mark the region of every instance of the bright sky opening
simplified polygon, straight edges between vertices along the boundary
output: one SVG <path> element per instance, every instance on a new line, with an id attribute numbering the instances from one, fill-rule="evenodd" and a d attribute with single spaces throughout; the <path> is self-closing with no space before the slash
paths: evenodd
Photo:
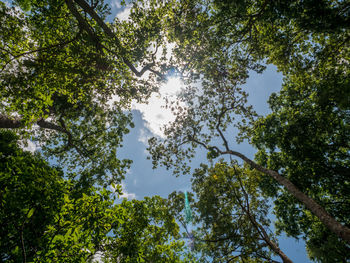
<path id="1" fill-rule="evenodd" d="M 143 119 L 146 123 L 146 127 L 155 135 L 163 138 L 164 136 L 162 129 L 166 124 L 175 120 L 175 116 L 170 109 L 165 107 L 166 104 L 165 99 L 167 99 L 170 101 L 177 101 L 177 96 L 183 87 L 183 84 L 180 78 L 176 77 L 170 77 L 165 85 L 160 88 L 158 93 L 152 94 L 147 104 L 143 104 L 133 103 L 132 109 L 139 110 L 142 114 Z"/>

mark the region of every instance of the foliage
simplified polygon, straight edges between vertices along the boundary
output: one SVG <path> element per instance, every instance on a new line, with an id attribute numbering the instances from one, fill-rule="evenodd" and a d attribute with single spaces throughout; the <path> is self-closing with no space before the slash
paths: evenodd
<path id="1" fill-rule="evenodd" d="M 205 165 L 195 171 L 192 182 L 192 186 L 195 196 L 193 200 L 192 207 L 195 212 L 194 219 L 194 224 L 196 227 L 193 231 L 195 238 L 195 248 L 200 257 L 201 262 L 270 262 L 274 250 L 279 250 L 272 233 L 267 233 L 267 229 L 270 223 L 267 217 L 268 211 L 268 199 L 265 199 L 258 187 L 260 179 L 256 171 L 247 168 L 241 168 L 236 165 L 229 165 L 225 162 L 221 160 L 212 167 Z M 169 196 L 173 211 L 177 214 L 182 214 L 184 207 L 178 199 L 184 197 L 174 192 Z M 180 221 L 184 220 L 181 216 Z"/>
<path id="2" fill-rule="evenodd" d="M 194 157 L 195 149 L 200 146 L 206 150 L 209 161 L 224 154 L 238 157 L 266 174 L 260 184 L 265 193 L 276 198 L 276 212 L 279 229 L 295 237 L 302 235 L 307 241 L 310 258 L 332 262 L 336 257 L 340 262 L 349 252 L 348 245 L 321 226 L 319 220 L 295 198 L 294 191 L 280 188 L 275 176 L 281 175 L 279 182 L 289 179 L 299 190 L 318 203 L 342 225 L 349 226 L 349 204 L 347 198 L 349 191 L 349 147 L 348 143 L 349 103 L 349 10 L 346 2 L 304 0 L 306 1 L 195 1 L 181 1 L 182 12 L 172 22 L 176 29 L 170 33 L 176 44 L 176 57 L 182 62 L 189 53 L 192 58 L 183 68 L 184 78 L 189 85 L 181 98 L 185 108 L 174 105 L 177 121 L 166 128 L 167 137 L 164 143 L 151 138 L 149 149 L 155 166 L 160 164 L 179 172 L 190 172 L 188 160 Z M 261 72 L 265 63 L 275 64 L 285 77 L 280 95 L 272 95 L 270 99 L 272 114 L 257 119 L 251 108 L 245 104 L 247 95 L 241 87 L 249 76 L 248 69 Z M 238 143 L 245 139 L 258 148 L 257 164 L 233 148 L 235 139 Z M 338 249 L 331 255 L 327 251 L 333 248 L 336 239 Z M 193 83 L 197 77 L 204 87 L 198 90 L 199 85 Z"/>
<path id="3" fill-rule="evenodd" d="M 123 135 L 129 132 L 128 127 L 133 127 L 129 112 L 131 100 L 145 102 L 151 93 L 157 90 L 156 76 L 161 77 L 166 69 L 166 50 L 160 24 L 169 6 L 155 3 L 149 5 L 141 1 L 134 4 L 129 21 L 121 21 L 117 19 L 112 23 L 105 21 L 110 9 L 101 1 L 88 3 L 80 0 L 54 1 L 49 0 L 41 1 L 13 1 L 28 12 L 23 12 L 17 7 L 11 7 L 2 2 L 0 4 L 1 23 L 0 84 L 0 128 L 18 128 L 34 141 L 41 144 L 47 156 L 54 157 L 69 169 L 101 183 L 117 182 L 121 180 L 130 164 L 130 160 L 119 160 L 116 156 L 118 147 L 122 146 Z M 158 48 L 163 50 L 162 54 L 157 53 Z M 143 67 L 139 72 L 138 67 Z"/>
<path id="4" fill-rule="evenodd" d="M 95 184 L 106 185 L 121 180 L 131 161 L 117 159 L 117 148 L 122 146 L 122 138 L 133 125 L 128 111 L 132 99 L 143 103 L 156 90 L 168 69 L 176 69 L 187 85 L 178 102 L 168 105 L 177 116 L 176 121 L 165 129 L 166 140 L 151 139 L 149 149 L 155 166 L 161 164 L 175 169 L 175 174 L 190 173 L 189 161 L 195 156 L 197 147 L 205 148 L 209 163 L 221 155 L 236 156 L 260 171 L 259 187 L 266 195 L 275 198 L 277 227 L 292 236 L 306 238 L 310 258 L 323 261 L 348 260 L 343 256 L 349 254 L 349 245 L 342 241 L 322 225 L 319 220 L 336 223 L 338 236 L 345 232 L 343 225 L 349 228 L 349 142 L 349 16 L 349 3 L 345 1 L 312 0 L 290 1 L 249 0 L 231 1 L 202 0 L 162 1 L 133 1 L 129 21 L 107 21 L 109 10 L 104 1 L 64 0 L 18 0 L 13 3 L 21 8 L 11 7 L 0 1 L 0 128 L 21 129 L 18 133 L 39 143 L 47 156 L 55 158 L 68 170 L 71 179 L 80 179 L 75 188 L 83 187 L 88 193 L 74 198 L 69 195 L 57 196 L 59 210 L 46 213 L 61 213 L 71 223 L 72 211 L 84 210 L 83 205 L 101 193 L 89 187 Z M 271 114 L 260 118 L 247 103 L 247 94 L 242 87 L 252 70 L 261 73 L 268 63 L 273 63 L 284 76 L 282 91 L 270 97 Z M 235 143 L 245 139 L 258 148 L 255 162 L 233 149 Z M 28 206 L 17 211 L 23 227 L 29 223 L 29 218 L 35 218 L 35 210 Z M 56 180 L 62 184 L 63 193 L 68 191 L 74 182 Z M 167 41 L 175 45 L 171 59 L 167 59 Z M 92 242 L 82 236 L 75 250 Z M 143 247 L 145 258 L 157 257 Z M 109 207 L 108 197 L 98 205 Z M 21 191 L 32 193 L 23 182 Z M 133 254 L 129 254 L 125 260 L 136 260 Z M 119 258 L 118 252 L 111 252 L 110 257 Z M 19 162 L 20 170 L 30 169 Z M 96 245 L 106 233 L 102 233 L 100 238 L 97 234 Z M 350 239 L 350 229 L 346 227 L 346 236 Z M 69 202 L 84 197 L 84 202 Z M 321 212 L 316 217 L 308 211 Z M 113 219 L 109 215 L 105 215 L 108 222 Z M 135 202 L 130 206 L 143 207 Z M 47 165 L 38 161 L 38 167 Z"/>
<path id="5" fill-rule="evenodd" d="M 116 204 L 115 194 L 105 189 L 82 187 L 74 181 L 67 181 L 60 170 L 49 166 L 38 154 L 34 156 L 30 152 L 25 152 L 17 146 L 15 134 L 1 131 L 0 136 L 1 153 L 0 186 L 1 205 L 0 214 L 1 222 L 0 251 L 1 261 L 12 262 L 91 262 L 98 254 L 107 262 L 150 262 L 186 262 L 187 255 L 183 242 L 177 240 L 179 228 L 166 206 L 165 200 L 157 196 L 147 198 L 141 201 L 128 201 L 124 199 L 121 204 Z M 118 195 L 120 187 L 116 187 Z"/>
<path id="6" fill-rule="evenodd" d="M 13 133 L 1 131 L 0 136 L 0 150 L 1 154 L 0 169 L 1 203 L 0 216 L 1 220 L 0 249 L 1 261 L 14 262 L 19 262 L 23 260 L 23 254 L 25 254 L 28 261 L 32 260 L 39 247 L 45 244 L 42 239 L 47 226 L 53 223 L 55 215 L 59 212 L 59 208 L 63 203 L 63 195 L 66 184 L 62 178 L 62 172 L 57 169 L 49 167 L 47 163 L 37 156 L 33 156 L 28 152 L 24 152 L 16 145 L 16 138 Z"/>
<path id="7" fill-rule="evenodd" d="M 229 52 L 222 52 L 216 56 L 220 56 L 216 60 L 209 64 L 204 64 L 201 73 L 203 76 L 200 87 L 195 83 L 189 83 L 185 89 L 178 97 L 178 101 L 168 105 L 176 116 L 176 120 L 165 127 L 164 131 L 166 138 L 164 141 L 160 138 L 152 138 L 149 142 L 149 149 L 152 159 L 154 167 L 160 164 L 169 169 L 174 167 L 174 173 L 177 175 L 181 173 L 189 173 L 190 169 L 188 160 L 194 157 L 195 151 L 198 147 L 205 147 L 207 150 L 207 159 L 214 159 L 221 155 L 218 145 L 218 138 L 222 139 L 226 133 L 231 134 L 233 127 L 244 129 L 253 123 L 257 115 L 251 106 L 246 104 L 248 95 L 240 85 L 245 83 L 247 76 L 243 70 L 242 74 L 236 72 L 240 67 L 240 62 L 234 61 L 230 64 Z M 222 140 L 223 150 L 224 152 L 230 144 L 228 140 Z"/>
<path id="8" fill-rule="evenodd" d="M 106 257 L 112 262 L 118 260 L 121 262 L 187 262 L 185 258 L 186 254 L 183 252 L 184 248 L 184 242 L 180 241 L 174 241 L 174 238 L 179 239 L 179 228 L 174 218 L 168 210 L 165 200 L 157 196 L 152 197 L 146 197 L 144 201 L 133 200 L 129 201 L 124 200 L 119 206 L 126 210 L 126 219 L 122 227 L 111 230 L 115 238 L 106 244 Z"/>
<path id="9" fill-rule="evenodd" d="M 257 159 L 263 165 L 275 170 L 280 170 L 282 174 L 293 182 L 303 191 L 316 200 L 323 206 L 336 218 L 345 225 L 349 225 L 350 221 L 348 193 L 350 188 L 348 175 L 350 171 L 349 154 L 349 111 L 341 106 L 330 95 L 327 101 L 324 97 L 323 83 L 315 83 L 311 85 L 296 79 L 286 79 L 280 93 L 272 95 L 269 101 L 272 113 L 256 122 L 252 130 L 253 137 L 252 142 L 258 147 Z M 288 193 L 271 188 L 270 183 L 266 181 L 263 186 L 270 195 L 277 197 L 275 211 L 279 219 L 277 226 L 282 230 L 295 237 L 302 235 L 306 239 L 310 252 L 317 247 L 317 255 L 324 254 L 318 258 L 337 258 L 342 261 L 345 255 L 349 254 L 349 247 L 321 227 L 319 221 L 311 215 L 292 198 Z M 337 256 L 328 254 L 330 249 L 336 243 Z M 331 79 L 328 88 L 333 87 Z"/>

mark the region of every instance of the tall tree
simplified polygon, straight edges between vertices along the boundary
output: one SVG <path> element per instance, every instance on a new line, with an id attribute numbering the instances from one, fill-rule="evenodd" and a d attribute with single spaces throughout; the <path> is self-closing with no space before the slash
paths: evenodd
<path id="1" fill-rule="evenodd" d="M 127 111 L 130 107 L 130 100 L 145 101 L 152 92 L 157 90 L 156 76 L 161 78 L 166 68 L 165 54 L 166 50 L 160 24 L 168 7 L 154 2 L 147 11 L 143 2 L 134 5 L 130 21 L 121 21 L 117 19 L 112 23 L 107 22 L 108 6 L 101 1 L 34 1 L 13 1 L 28 12 L 0 3 L 1 16 L 0 91 L 1 102 L 0 109 L 0 127 L 24 130 L 30 128 L 35 129 L 28 134 L 42 145 L 49 156 L 53 155 L 73 169 L 79 167 L 82 173 L 106 180 L 112 177 L 114 181 L 122 178 L 125 169 L 131 161 L 121 161 L 116 158 L 116 149 L 122 145 L 122 136 L 128 132 L 128 126 L 132 127 L 131 118 Z M 162 48 L 163 54 L 156 53 Z"/>
<path id="2" fill-rule="evenodd" d="M 333 232 L 345 240 L 348 240 L 349 229 L 341 224 L 314 200 L 303 192 L 278 170 L 269 169 L 250 159 L 241 153 L 232 149 L 232 143 L 229 139 L 233 131 L 228 129 L 237 126 L 244 132 L 247 127 L 246 123 L 251 123 L 254 119 L 254 114 L 250 106 L 245 105 L 246 99 L 246 95 L 235 83 L 230 76 L 218 79 L 219 73 L 222 69 L 211 68 L 208 74 L 212 74 L 212 81 L 208 82 L 208 77 L 203 83 L 203 87 L 198 93 L 195 87 L 192 89 L 188 88 L 181 100 L 189 106 L 186 110 L 179 106 L 174 106 L 177 117 L 176 121 L 165 130 L 167 136 L 165 142 L 154 138 L 150 141 L 150 150 L 155 166 L 158 162 L 169 168 L 173 165 L 186 173 L 190 168 L 183 164 L 187 162 L 189 158 L 194 156 L 195 147 L 201 146 L 208 151 L 208 157 L 214 159 L 221 155 L 227 155 L 236 156 L 259 171 L 272 178 L 285 187 L 287 191 L 309 209 L 313 213 Z M 239 122 L 234 122 L 234 118 L 238 118 Z M 225 56 L 221 55 L 224 61 Z"/>
<path id="3" fill-rule="evenodd" d="M 350 225 L 349 180 L 350 167 L 349 158 L 349 111 L 337 106 L 336 101 L 331 98 L 326 100 L 319 84 L 307 85 L 301 81 L 286 79 L 281 92 L 272 96 L 269 101 L 273 112 L 265 117 L 259 119 L 252 128 L 252 141 L 259 150 L 256 157 L 260 164 L 275 170 L 283 170 L 283 175 L 288 178 L 300 189 L 316 200 L 336 219 L 346 225 Z M 336 258 L 343 262 L 349 253 L 350 247 L 330 233 L 306 210 L 287 192 L 271 186 L 267 179 L 262 186 L 265 191 L 276 198 L 275 212 L 279 219 L 278 227 L 294 237 L 303 236 L 307 241 L 307 246 L 310 247 L 311 254 L 317 254 L 316 259 Z M 317 253 L 312 253 L 313 249 L 317 250 Z M 331 249 L 334 245 L 338 249 Z M 332 250 L 332 255 L 328 252 Z"/>
<path id="4" fill-rule="evenodd" d="M 107 8 L 102 1 L 67 0 L 56 1 L 16 0 L 25 12 L 7 6 L 1 2 L 0 81 L 0 128 L 39 128 L 39 134 L 32 132 L 34 138 L 46 144 L 42 148 L 50 155 L 55 154 L 61 161 L 82 171 L 76 174 L 92 185 L 96 178 L 108 184 L 121 178 L 129 162 L 117 160 L 115 148 L 121 145 L 122 135 L 128 132 L 130 118 L 124 111 L 130 104 L 132 98 L 143 101 L 157 88 L 156 77 L 161 78 L 168 67 L 175 66 L 189 86 L 181 98 L 187 106 L 170 105 L 178 115 L 175 123 L 166 130 L 167 140 L 157 145 L 156 140 L 151 140 L 151 151 L 155 163 L 160 162 L 169 167 L 175 164 L 187 170 L 181 163 L 192 157 L 197 146 L 207 148 L 209 160 L 222 155 L 236 156 L 285 187 L 288 193 L 283 195 L 290 205 L 296 207 L 299 201 L 318 218 L 307 217 L 303 208 L 304 217 L 314 222 L 320 221 L 338 236 L 350 242 L 350 231 L 348 225 L 347 200 L 343 199 L 329 206 L 327 199 L 334 199 L 338 191 L 343 195 L 348 192 L 348 180 L 345 175 L 348 170 L 348 144 L 340 138 L 348 137 L 349 85 L 349 4 L 345 1 L 318 1 L 314 0 L 290 1 L 196 1 L 134 1 L 130 21 L 106 22 Z M 284 93 L 271 99 L 274 115 L 256 122 L 256 114 L 245 104 L 247 95 L 241 88 L 248 77 L 249 70 L 262 71 L 266 62 L 275 64 L 285 76 Z M 239 141 L 248 137 L 259 149 L 259 157 L 254 161 L 234 150 L 230 136 L 231 127 L 240 127 Z M 164 54 L 159 58 L 156 51 L 166 48 L 166 40 L 175 43 L 174 55 L 168 66 Z M 270 186 L 263 188 L 272 196 L 279 197 L 281 189 L 266 179 Z M 297 228 L 294 234 L 311 231 L 315 224 Z M 294 129 L 296 134 L 290 135 L 287 130 L 297 123 L 306 127 Z M 108 103 L 114 95 L 119 101 L 111 107 Z M 318 232 L 314 239 L 306 232 L 315 245 L 321 236 Z M 197 79 L 203 87 L 198 92 L 194 83 Z M 347 250 L 348 245 L 332 235 L 329 240 L 337 239 Z M 334 176 L 337 183 L 335 191 L 331 190 Z M 304 153 L 311 150 L 318 149 L 315 155 Z M 330 169 L 331 173 L 322 172 L 320 167 Z M 267 136 L 265 132 L 276 132 L 274 136 Z M 323 118 L 331 121 L 330 125 L 321 121 Z M 322 133 L 322 125 L 328 125 L 326 131 Z M 309 140 L 318 133 L 318 140 Z M 284 149 L 277 154 L 276 146 Z M 315 171 L 323 175 L 319 177 L 314 176 Z M 309 117 L 313 114 L 317 117 L 315 121 Z M 302 111 L 293 112 L 294 106 Z M 299 183 L 298 178 L 308 178 Z M 296 168 L 297 175 L 290 168 Z M 284 113 L 294 113 L 295 117 Z"/>
<path id="5" fill-rule="evenodd" d="M 234 165 L 230 166 L 226 162 L 220 161 L 212 167 L 205 165 L 195 171 L 192 182 L 192 188 L 195 194 L 192 205 L 194 213 L 193 231 L 195 242 L 195 248 L 198 254 L 201 255 L 200 262 L 275 262 L 272 258 L 272 254 L 279 256 L 283 262 L 292 262 L 283 252 L 278 246 L 276 239 L 268 229 L 270 222 L 267 216 L 268 212 L 268 199 L 265 199 L 259 189 L 259 179 L 257 179 L 256 171 Z M 175 210 L 184 208 L 179 201 L 182 196 L 175 193 L 170 195 L 171 206 Z M 182 215 L 178 210 L 176 215 Z"/>
<path id="6" fill-rule="evenodd" d="M 14 134 L 6 131 L 0 131 L 0 138 L 0 198 L 0 262 L 89 262 L 98 255 L 107 262 L 118 260 L 118 262 L 189 262 L 191 256 L 185 251 L 184 242 L 177 240 L 179 236 L 179 228 L 166 206 L 166 201 L 158 196 L 150 197 L 143 200 L 124 201 L 120 204 L 116 204 L 115 195 L 120 192 L 120 187 L 116 187 L 115 194 L 103 188 L 82 187 L 79 183 L 64 179 L 64 175 L 58 168 L 50 167 L 38 154 L 34 155 L 19 148 Z"/>
<path id="7" fill-rule="evenodd" d="M 247 80 L 249 68 L 260 71 L 264 62 L 274 63 L 286 77 L 285 86 L 294 85 L 300 89 L 313 90 L 309 93 L 312 103 L 333 105 L 333 110 L 340 113 L 338 121 L 347 123 L 347 118 L 349 91 L 347 83 L 349 42 L 348 13 L 348 3 L 333 3 L 329 1 L 291 1 L 287 3 L 266 1 L 240 1 L 236 2 L 208 1 L 184 1 L 180 3 L 184 11 L 173 21 L 175 30 L 170 33 L 176 43 L 177 58 L 181 61 L 188 53 L 194 58 L 184 67 L 186 83 L 191 83 L 195 77 L 201 78 L 203 88 L 197 92 L 192 84 L 184 93 L 182 100 L 189 106 L 185 110 L 175 106 L 178 116 L 176 123 L 166 129 L 167 139 L 165 143 L 158 144 L 152 139 L 150 149 L 155 163 L 161 162 L 168 167 L 178 164 L 193 156 L 194 150 L 199 144 L 209 151 L 208 158 L 215 158 L 223 154 L 235 156 L 272 178 L 285 187 L 288 193 L 300 202 L 334 233 L 350 243 L 350 231 L 346 224 L 348 219 L 338 218 L 336 214 L 332 214 L 329 208 L 320 206 L 321 201 L 301 186 L 294 183 L 285 172 L 286 167 L 279 167 L 275 169 L 268 169 L 266 163 L 255 162 L 233 149 L 229 134 L 229 125 L 239 127 L 244 136 L 239 136 L 238 141 L 244 138 L 252 139 L 252 134 L 248 132 L 245 123 L 254 121 L 254 115 L 249 107 L 244 105 L 246 94 L 238 88 Z M 303 96 L 295 96 L 295 103 L 302 103 L 309 98 Z M 316 18 L 319 13 L 330 14 L 322 20 Z M 312 177 L 312 174 L 298 172 L 300 177 Z M 333 17 L 339 17 L 339 24 L 331 21 Z M 342 162 L 342 169 L 347 170 L 348 163 Z M 318 134 L 317 127 L 311 127 L 314 134 Z M 320 140 L 327 143 L 328 139 L 322 136 Z M 328 136 L 334 136 L 337 132 L 333 130 Z M 305 22 L 313 20 L 313 27 Z M 327 184 L 325 191 L 333 186 Z M 305 12 L 296 12 L 302 8 Z M 221 143 L 213 138 L 220 138 Z M 318 109 L 322 116 L 322 108 Z M 307 115 L 303 120 L 307 123 Z M 281 154 L 288 155 L 288 151 Z M 342 155 L 344 161 L 347 156 Z M 192 37 L 190 32 L 195 32 Z M 323 152 L 323 157 L 328 154 Z M 332 180 L 331 174 L 328 181 Z M 312 96 L 319 98 L 314 100 Z"/>

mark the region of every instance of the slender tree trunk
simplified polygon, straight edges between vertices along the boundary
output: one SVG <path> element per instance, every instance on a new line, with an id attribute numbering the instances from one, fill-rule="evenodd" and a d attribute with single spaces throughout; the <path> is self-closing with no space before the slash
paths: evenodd
<path id="1" fill-rule="evenodd" d="M 253 226 L 257 231 L 261 237 L 266 243 L 272 251 L 276 253 L 282 260 L 285 263 L 293 263 L 293 262 L 279 247 L 276 243 L 272 241 L 262 225 L 256 221 L 254 214 L 252 214 L 250 208 L 250 204 L 248 195 L 245 190 L 239 176 L 237 177 L 240 183 L 241 189 L 244 195 L 245 201 L 246 202 L 242 202 L 239 196 L 234 189 L 233 192 L 241 208 L 246 215 L 247 215 Z"/>
<path id="2" fill-rule="evenodd" d="M 293 263 L 293 261 L 281 250 L 277 244 L 270 239 L 264 228 L 253 219 L 254 220 L 257 227 L 263 238 L 271 249 L 282 259 L 284 263 Z"/>
<path id="3" fill-rule="evenodd" d="M 22 255 L 23 259 L 23 263 L 26 263 L 27 262 L 26 257 L 26 253 L 24 241 L 23 234 L 24 222 L 22 225 L 20 236 L 21 241 Z"/>
<path id="4" fill-rule="evenodd" d="M 236 156 L 240 158 L 247 163 L 253 168 L 273 178 L 287 189 L 290 194 L 291 194 L 298 200 L 304 204 L 306 208 L 310 210 L 327 228 L 338 236 L 342 239 L 346 241 L 350 244 L 350 229 L 340 223 L 333 217 L 321 206 L 314 200 L 305 194 L 301 191 L 289 180 L 281 175 L 277 172 L 263 167 L 239 152 L 229 150 L 231 151 L 221 152 L 221 154 L 230 154 Z"/>

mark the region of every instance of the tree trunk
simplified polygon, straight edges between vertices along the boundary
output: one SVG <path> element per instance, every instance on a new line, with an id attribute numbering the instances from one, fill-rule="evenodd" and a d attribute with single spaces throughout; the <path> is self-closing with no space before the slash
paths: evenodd
<path id="1" fill-rule="evenodd" d="M 21 118 L 17 117 L 10 117 L 6 115 L 0 114 L 0 128 L 6 128 L 11 129 L 20 128 L 24 128 L 24 124 Z M 33 123 L 37 124 L 40 128 L 53 130 L 64 133 L 69 134 L 69 132 L 63 127 L 51 122 L 49 122 L 43 119 L 39 120 Z"/>
<path id="2" fill-rule="evenodd" d="M 239 204 L 244 213 L 247 215 L 252 224 L 255 228 L 261 237 L 266 243 L 272 251 L 276 253 L 282 260 L 285 263 L 293 263 L 293 262 L 279 247 L 276 243 L 272 241 L 262 225 L 256 221 L 255 216 L 251 214 L 250 209 L 250 204 L 248 195 L 245 190 L 242 183 L 238 177 L 243 195 L 245 199 L 245 205 L 241 200 L 237 193 L 233 190 Z"/>
<path id="3" fill-rule="evenodd" d="M 306 208 L 310 210 L 327 228 L 338 236 L 342 239 L 346 241 L 350 244 L 350 229 L 340 223 L 333 217 L 321 206 L 314 200 L 305 194 L 301 191 L 290 181 L 286 178 L 281 175 L 276 171 L 265 168 L 258 164 L 253 161 L 241 153 L 229 150 L 231 151 L 221 152 L 223 154 L 230 154 L 236 156 L 240 158 L 247 163 L 253 168 L 265 174 L 270 176 L 286 188 L 291 195 L 304 204 Z"/>
<path id="4" fill-rule="evenodd" d="M 0 115 L 0 128 L 9 128 L 13 129 L 22 127 L 22 124 L 19 118 L 15 117 L 11 118 L 8 116 L 1 114 Z"/>
<path id="5" fill-rule="evenodd" d="M 293 263 L 293 261 L 281 250 L 277 244 L 270 239 L 264 228 L 253 219 L 259 231 L 262 235 L 262 237 L 271 249 L 282 259 L 283 263 Z"/>

